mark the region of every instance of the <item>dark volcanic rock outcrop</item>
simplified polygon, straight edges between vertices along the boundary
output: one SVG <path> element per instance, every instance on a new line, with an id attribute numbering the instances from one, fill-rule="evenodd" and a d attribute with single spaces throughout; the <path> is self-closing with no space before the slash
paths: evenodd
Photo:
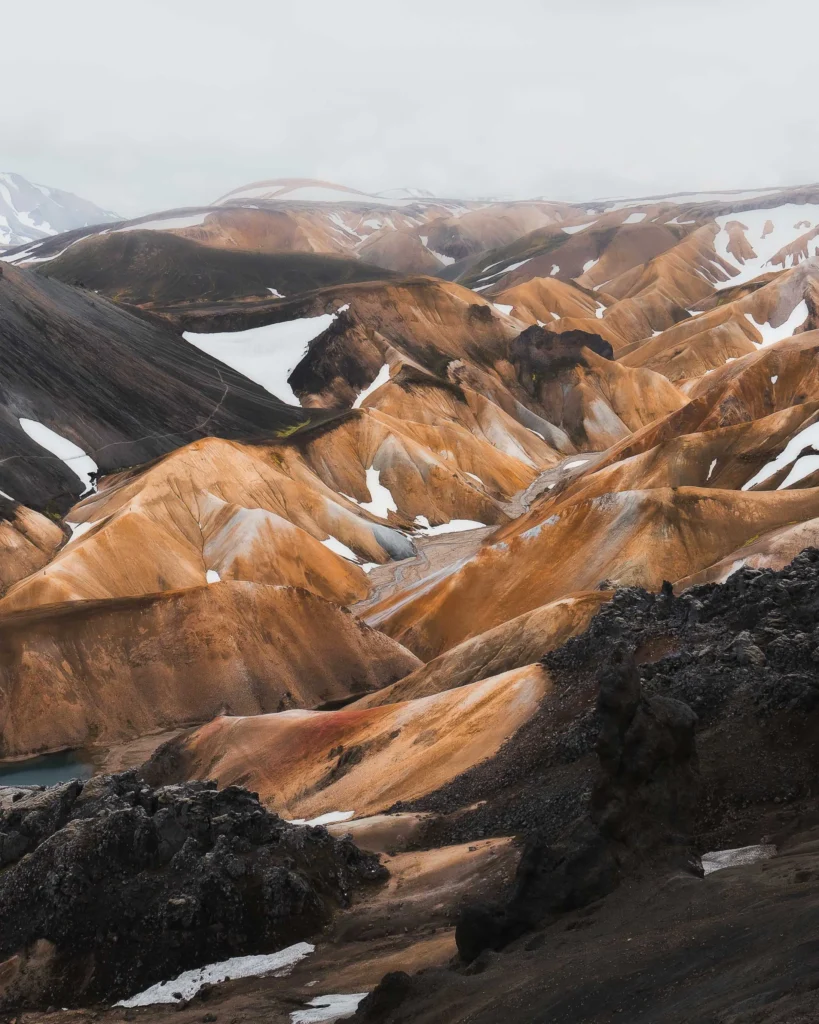
<path id="1" fill-rule="evenodd" d="M 470 962 L 485 948 L 499 949 L 548 916 L 582 907 L 614 890 L 623 876 L 658 869 L 700 870 L 690 837 L 699 786 L 694 736 L 696 717 L 686 704 L 661 696 L 645 697 L 641 692 L 638 672 L 630 655 L 622 648 L 611 655 L 608 666 L 601 674 L 597 709 L 600 725 L 597 751 L 600 767 L 586 815 L 555 845 L 537 833 L 528 839 L 519 865 L 512 897 L 505 906 L 474 906 L 466 908 L 456 930 L 459 953 Z"/>
<path id="2" fill-rule="evenodd" d="M 197 783 L 153 789 L 133 771 L 27 794 L 0 813 L 0 1007 L 74 1005 L 121 998 L 194 967 L 236 956 L 275 950 L 304 939 L 321 929 L 360 883 L 378 881 L 386 874 L 375 856 L 361 852 L 348 840 L 334 840 L 325 829 L 291 826 L 262 807 L 255 795 L 233 786 L 219 792 L 212 783 Z"/>
<path id="3" fill-rule="evenodd" d="M 694 826 L 699 851 L 757 843 L 762 835 L 796 827 L 802 811 L 817 796 L 816 767 L 819 761 L 819 550 L 807 549 L 783 570 L 741 568 L 724 583 L 695 587 L 676 596 L 667 584 L 659 594 L 636 588 L 621 588 L 591 621 L 588 630 L 542 658 L 556 686 L 535 716 L 491 759 L 407 808 L 443 814 L 426 828 L 424 842 L 463 842 L 485 835 L 531 834 L 542 829 L 555 843 L 577 815 L 577 809 L 591 792 L 596 772 L 595 750 L 601 726 L 596 705 L 599 671 L 619 645 L 634 652 L 645 697 L 663 696 L 686 703 L 698 715 L 697 744 L 703 786 Z"/>
<path id="4" fill-rule="evenodd" d="M 579 330 L 569 330 L 561 333 L 535 325 L 524 330 L 511 345 L 511 360 L 518 370 L 519 377 L 524 382 L 537 376 L 541 378 L 578 365 L 584 366 L 588 363 L 583 352 L 584 347 L 607 359 L 613 359 L 612 345 L 599 335 Z"/>

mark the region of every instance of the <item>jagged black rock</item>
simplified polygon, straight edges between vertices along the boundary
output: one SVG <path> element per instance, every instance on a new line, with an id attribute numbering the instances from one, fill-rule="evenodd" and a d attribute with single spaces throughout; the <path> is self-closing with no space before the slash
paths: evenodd
<path id="1" fill-rule="evenodd" d="M 3 1010 L 20 1006 L 79 1005 L 121 998 L 192 968 L 235 956 L 272 951 L 312 936 L 330 921 L 335 908 L 347 905 L 356 886 L 387 876 L 374 855 L 361 852 L 349 839 L 336 840 L 323 828 L 292 826 L 261 806 L 256 795 L 234 786 L 218 791 L 214 783 L 203 782 L 153 788 L 132 771 L 31 793 L 0 812 L 0 962 L 16 956 L 7 970 Z"/>

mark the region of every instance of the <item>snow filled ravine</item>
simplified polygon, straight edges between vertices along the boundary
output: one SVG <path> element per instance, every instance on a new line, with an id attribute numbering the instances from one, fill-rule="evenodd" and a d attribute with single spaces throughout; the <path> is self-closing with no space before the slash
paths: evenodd
<path id="1" fill-rule="evenodd" d="M 318 316 L 288 321 L 242 331 L 207 334 L 184 332 L 183 337 L 189 342 L 259 384 L 282 401 L 292 405 L 301 405 L 288 382 L 288 378 L 307 351 L 308 344 L 325 331 L 336 318 L 336 314 L 323 314 Z"/>
<path id="2" fill-rule="evenodd" d="M 92 489 L 92 480 L 91 475 L 98 473 L 98 465 L 79 446 L 38 421 L 20 417 L 20 426 L 33 441 L 52 455 L 64 463 L 83 483 L 86 491 Z"/>

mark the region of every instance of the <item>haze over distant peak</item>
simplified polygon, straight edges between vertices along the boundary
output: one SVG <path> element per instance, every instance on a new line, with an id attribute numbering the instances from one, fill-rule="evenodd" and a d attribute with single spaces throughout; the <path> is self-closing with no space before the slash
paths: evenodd
<path id="1" fill-rule="evenodd" d="M 14 172 L 0 172 L 0 245 L 14 246 L 34 241 L 73 229 L 120 219 L 115 213 L 102 209 L 91 202 L 68 192 L 34 183 Z"/>

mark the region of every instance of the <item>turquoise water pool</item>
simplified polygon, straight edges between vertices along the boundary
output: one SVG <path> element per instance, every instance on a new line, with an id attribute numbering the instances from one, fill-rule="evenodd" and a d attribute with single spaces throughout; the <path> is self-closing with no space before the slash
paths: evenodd
<path id="1" fill-rule="evenodd" d="M 93 765 L 85 761 L 76 752 L 64 751 L 57 753 L 44 755 L 16 762 L 0 762 L 0 786 L 33 785 L 52 786 L 75 778 L 88 779 L 93 773 Z"/>

